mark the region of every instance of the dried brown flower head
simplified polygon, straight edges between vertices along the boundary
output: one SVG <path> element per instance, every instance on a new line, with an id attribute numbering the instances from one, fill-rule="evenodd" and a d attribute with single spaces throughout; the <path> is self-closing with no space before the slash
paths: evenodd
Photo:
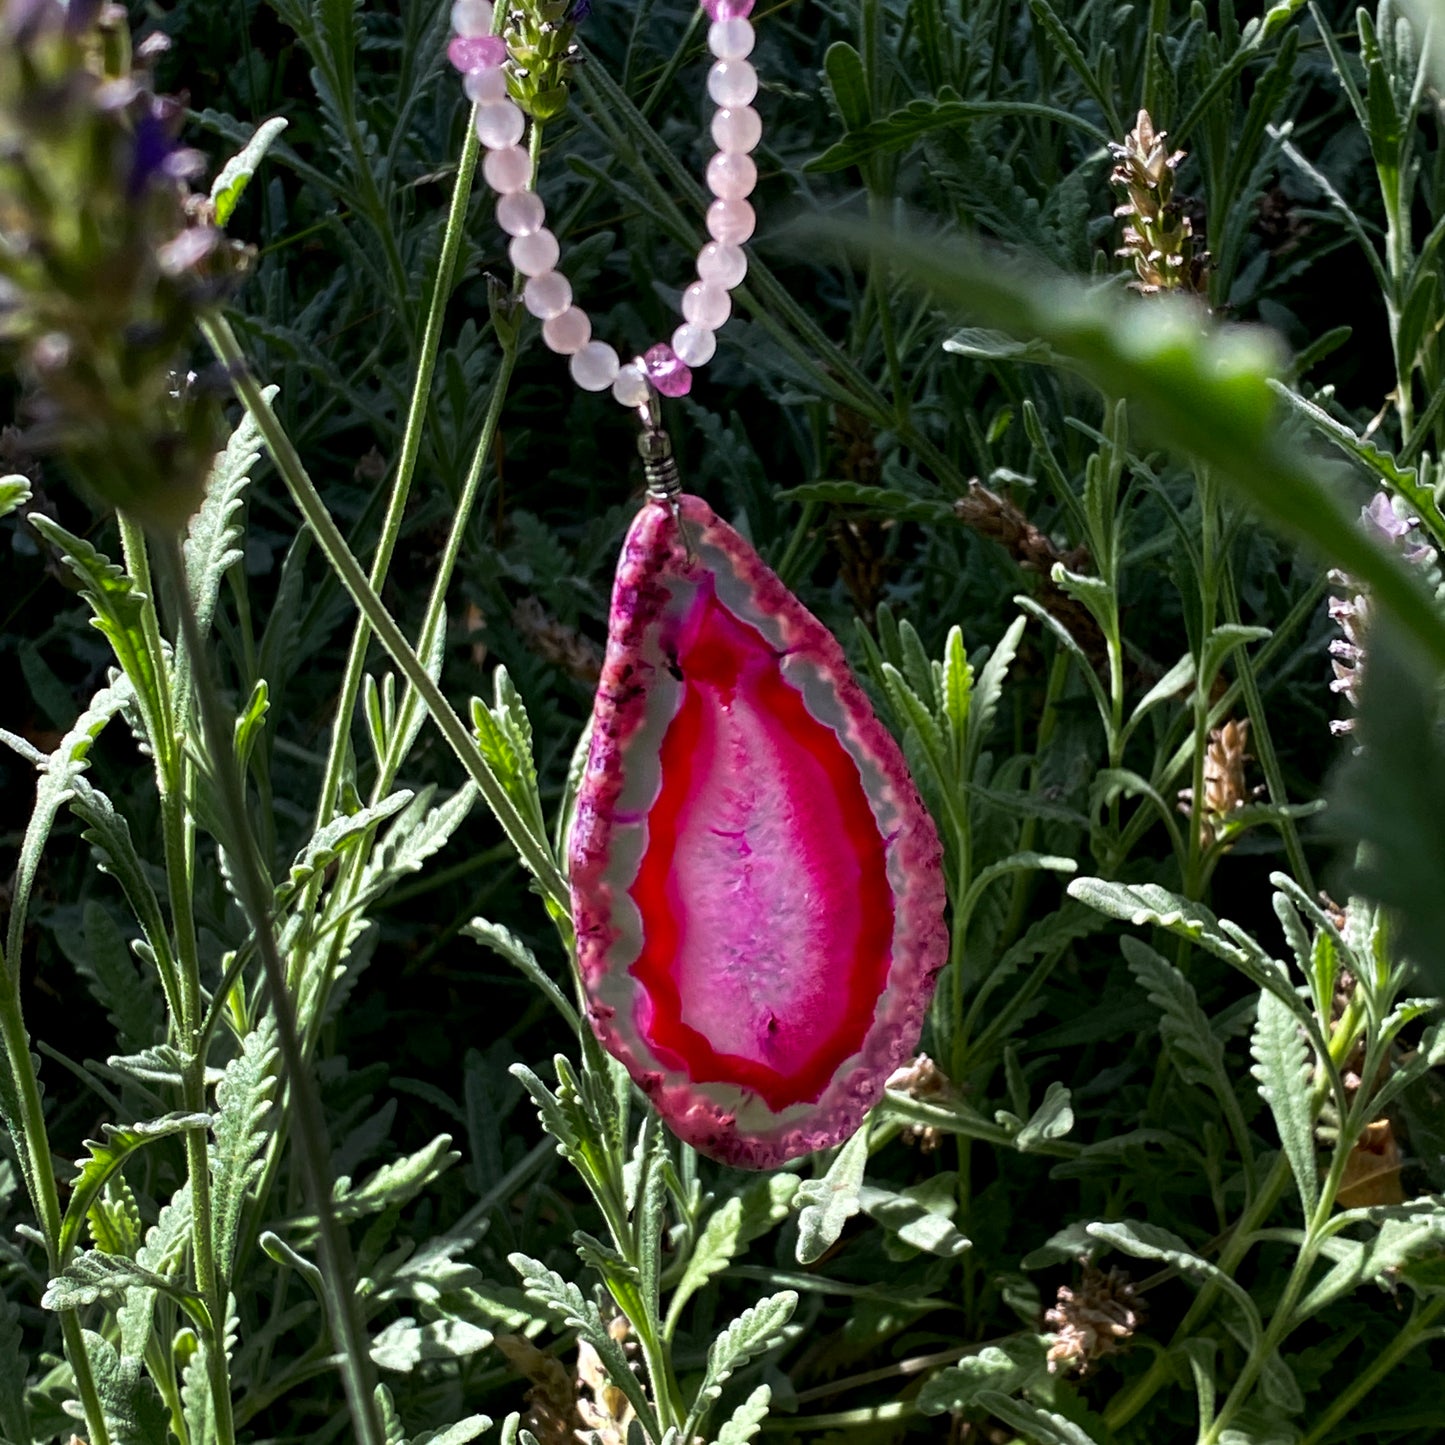
<path id="1" fill-rule="evenodd" d="M 1156 131 L 1148 111 L 1140 109 L 1135 126 L 1122 143 L 1111 143 L 1110 149 L 1117 162 L 1110 182 L 1127 196 L 1114 213 L 1126 222 L 1117 256 L 1133 261 L 1136 274 L 1135 289 L 1146 295 L 1168 290 L 1204 294 L 1208 255 L 1194 250 L 1193 224 L 1173 195 L 1175 171 L 1187 153 L 1166 148 L 1167 132 Z"/>
<path id="2" fill-rule="evenodd" d="M 1048 1367 L 1051 1373 L 1086 1372 L 1099 1359 L 1120 1349 L 1142 1324 L 1146 1314 L 1145 1301 L 1125 1272 L 1117 1267 L 1105 1274 L 1086 1260 L 1078 1289 L 1060 1285 L 1056 1304 L 1045 1313 L 1044 1322 L 1054 1330 L 1055 1338 L 1048 1351 Z"/>
<path id="3" fill-rule="evenodd" d="M 928 1055 L 920 1053 L 889 1076 L 884 1087 L 888 1090 L 903 1093 L 914 1099 L 923 1100 L 947 1098 L 953 1093 L 953 1087 L 949 1079 Z M 905 1143 L 918 1145 L 922 1152 L 929 1153 L 937 1149 L 942 1140 L 942 1134 L 935 1126 L 912 1123 L 905 1126 L 902 1136 Z"/>
<path id="4" fill-rule="evenodd" d="M 1215 841 L 1229 815 L 1241 808 L 1262 790 L 1249 788 L 1244 777 L 1245 763 L 1251 760 L 1247 750 L 1249 723 L 1247 718 L 1239 721 L 1228 720 L 1210 733 L 1204 763 L 1204 804 L 1203 841 L 1207 847 Z M 1182 789 L 1178 794 L 1178 810 L 1188 816 L 1193 812 L 1193 789 Z"/>

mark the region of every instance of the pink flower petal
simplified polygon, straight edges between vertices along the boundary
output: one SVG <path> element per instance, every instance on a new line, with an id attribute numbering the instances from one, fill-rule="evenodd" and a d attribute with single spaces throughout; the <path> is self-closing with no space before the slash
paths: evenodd
<path id="1" fill-rule="evenodd" d="M 780 582 L 745 541 L 696 497 L 679 501 L 696 556 L 688 558 L 669 507 L 652 503 L 639 514 L 625 541 L 614 590 L 608 650 L 594 710 L 594 731 L 570 846 L 573 913 L 592 1026 L 682 1139 L 723 1162 L 761 1169 L 842 1141 L 880 1096 L 887 1076 L 915 1049 L 934 981 L 947 956 L 941 849 L 895 742 L 878 721 L 835 640 Z"/>

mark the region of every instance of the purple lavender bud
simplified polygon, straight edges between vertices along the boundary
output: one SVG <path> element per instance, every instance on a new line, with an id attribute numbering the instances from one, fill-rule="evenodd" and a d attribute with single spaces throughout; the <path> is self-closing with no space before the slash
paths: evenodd
<path id="1" fill-rule="evenodd" d="M 177 148 L 168 126 L 153 112 L 147 112 L 140 117 L 135 128 L 132 164 L 126 187 L 128 200 L 137 200 L 158 176 L 165 176 L 168 162 Z"/>

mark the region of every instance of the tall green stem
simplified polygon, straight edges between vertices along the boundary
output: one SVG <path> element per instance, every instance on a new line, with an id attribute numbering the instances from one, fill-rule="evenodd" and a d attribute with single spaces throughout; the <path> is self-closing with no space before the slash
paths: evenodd
<path id="1" fill-rule="evenodd" d="M 290 1093 L 298 1146 L 295 1156 L 317 1219 L 322 1282 L 330 1327 L 342 1360 L 342 1375 L 356 1437 L 361 1445 L 385 1445 L 386 1438 L 374 1396 L 373 1373 L 365 1333 L 357 1307 L 349 1243 L 331 1205 L 332 1181 L 328 1164 L 330 1153 L 318 1090 L 306 1067 L 298 1035 L 294 1010 L 271 918 L 271 897 L 246 807 L 243 783 L 231 736 L 234 721 L 223 704 L 205 652 L 184 579 L 184 565 L 178 540 L 169 534 L 158 539 L 158 554 L 177 605 L 180 637 L 193 659 L 195 687 L 208 755 L 218 789 L 227 836 L 222 841 L 231 861 L 237 892 L 258 947 L 278 1029 L 278 1040 Z"/>
<path id="2" fill-rule="evenodd" d="M 437 266 L 396 471 L 368 581 L 375 592 L 381 592 L 399 538 L 422 441 L 424 419 L 430 395 L 447 303 L 450 297 L 480 146 L 474 125 L 468 124 Z M 364 612 L 358 616 L 342 680 L 324 778 L 318 802 L 316 820 L 318 828 L 331 821 L 340 787 L 346 749 L 372 630 Z"/>

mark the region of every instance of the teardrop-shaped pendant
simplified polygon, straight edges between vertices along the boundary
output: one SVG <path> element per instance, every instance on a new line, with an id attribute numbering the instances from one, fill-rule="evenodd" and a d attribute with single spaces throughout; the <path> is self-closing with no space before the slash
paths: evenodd
<path id="1" fill-rule="evenodd" d="M 613 593 L 606 658 L 594 706 L 592 739 L 570 843 L 571 888 L 579 961 L 593 1028 L 683 1140 L 716 1159 L 747 1168 L 769 1167 L 847 1138 L 881 1094 L 886 1077 L 916 1046 L 934 982 L 948 955 L 940 845 L 896 743 L 876 717 L 835 639 L 764 564 L 750 545 L 695 496 L 645 505 L 625 539 Z"/>

